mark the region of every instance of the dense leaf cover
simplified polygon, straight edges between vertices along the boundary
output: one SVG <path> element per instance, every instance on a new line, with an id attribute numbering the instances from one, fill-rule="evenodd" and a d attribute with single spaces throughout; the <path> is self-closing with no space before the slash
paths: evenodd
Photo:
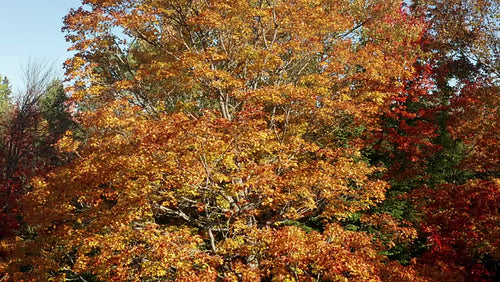
<path id="1" fill-rule="evenodd" d="M 38 156 L 39 161 L 60 160 L 33 172 L 18 171 L 28 180 L 10 201 L 16 208 L 17 223 L 1 241 L 0 279 L 16 281 L 72 280 L 81 281 L 455 281 L 495 279 L 500 259 L 498 140 L 498 69 L 493 59 L 497 35 L 485 24 L 499 3 L 492 1 L 469 1 L 461 8 L 459 1 L 416 1 L 411 8 L 399 1 L 289 0 L 262 1 L 258 0 L 86 0 L 66 16 L 64 29 L 77 54 L 65 64 L 70 85 L 67 89 L 78 113 L 79 130 L 69 130 L 60 93 L 49 95 L 40 114 L 46 120 L 43 132 L 57 142 L 50 156 Z M 445 25 L 452 11 L 463 25 Z M 477 36 L 466 42 L 464 32 Z M 475 11 L 461 10 L 466 7 L 477 7 Z M 462 70 L 465 61 L 470 70 Z"/>

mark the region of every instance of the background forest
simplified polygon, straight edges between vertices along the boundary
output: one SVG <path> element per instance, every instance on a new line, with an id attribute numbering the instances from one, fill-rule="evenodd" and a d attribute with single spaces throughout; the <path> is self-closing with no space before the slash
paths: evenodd
<path id="1" fill-rule="evenodd" d="M 7 77 L 0 80 L 0 281 L 471 281 L 495 281 L 500 274 L 499 49 L 499 0 L 232 0 L 83 0 L 81 7 L 73 9 L 64 19 L 63 29 L 75 55 L 65 63 L 65 83 L 53 79 L 44 65 L 30 64 L 25 70 L 26 86 L 20 96 L 14 97 Z"/>

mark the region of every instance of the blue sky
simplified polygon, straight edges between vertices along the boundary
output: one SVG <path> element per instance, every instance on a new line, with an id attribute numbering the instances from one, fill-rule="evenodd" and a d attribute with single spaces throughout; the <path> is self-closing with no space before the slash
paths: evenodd
<path id="1" fill-rule="evenodd" d="M 44 60 L 55 64 L 57 71 L 63 74 L 62 65 L 65 59 L 71 56 L 71 53 L 66 51 L 69 46 L 65 41 L 64 35 L 61 31 L 62 23 L 62 18 L 66 15 L 70 8 L 75 8 L 79 6 L 81 0 L 0 0 L 0 75 L 8 77 L 15 91 L 22 88 L 21 70 L 21 66 L 25 65 L 30 60 Z"/>

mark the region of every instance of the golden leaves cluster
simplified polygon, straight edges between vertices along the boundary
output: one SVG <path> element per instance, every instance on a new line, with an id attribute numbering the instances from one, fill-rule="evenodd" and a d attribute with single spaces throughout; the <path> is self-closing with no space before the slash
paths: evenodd
<path id="1" fill-rule="evenodd" d="M 217 279 L 256 281 L 265 277 L 293 281 L 313 278 L 338 280 L 347 277 L 376 280 L 386 270 L 376 244 L 364 233 L 344 230 L 337 222 L 357 212 L 363 212 L 384 200 L 388 184 L 371 177 L 381 169 L 369 165 L 361 156 L 363 132 L 375 129 L 374 124 L 387 99 L 400 91 L 400 81 L 411 75 L 411 63 L 421 25 L 400 11 L 397 1 L 180 1 L 111 1 L 93 0 L 66 16 L 66 29 L 77 53 L 67 64 L 68 77 L 74 80 L 73 95 L 82 108 L 82 118 L 88 137 L 82 142 L 73 140 L 69 134 L 59 143 L 61 149 L 79 153 L 71 163 L 34 182 L 34 189 L 25 202 L 27 218 L 38 234 L 36 252 L 40 254 L 57 249 L 57 254 L 41 256 L 54 263 L 39 267 L 34 256 L 26 258 L 35 268 L 30 272 L 39 277 L 91 274 L 99 279 L 146 280 L 213 281 Z M 324 227 L 324 231 L 310 231 L 290 225 L 314 221 Z M 123 38 L 112 33 L 116 26 L 124 31 Z"/>

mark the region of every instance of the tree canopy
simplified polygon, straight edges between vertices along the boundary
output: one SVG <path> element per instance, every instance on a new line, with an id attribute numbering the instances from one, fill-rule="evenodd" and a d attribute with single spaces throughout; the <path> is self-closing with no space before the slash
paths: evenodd
<path id="1" fill-rule="evenodd" d="M 64 90 L 58 81 L 48 86 L 36 109 L 46 139 L 34 138 L 27 143 L 36 148 L 49 143 L 55 149 L 40 157 L 46 168 L 26 175 L 22 192 L 14 199 L 20 224 L 1 243 L 0 273 L 6 280 L 147 281 L 455 281 L 495 279 L 500 259 L 498 140 L 498 66 L 494 59 L 499 35 L 489 29 L 498 1 L 414 1 L 410 7 L 402 1 L 286 0 L 172 0 L 86 0 L 64 18 L 64 29 L 76 55 L 65 63 L 67 80 L 72 84 Z M 70 94 L 78 129 L 67 109 L 66 92 Z M 40 134 L 40 130 L 29 126 L 29 132 Z"/>

